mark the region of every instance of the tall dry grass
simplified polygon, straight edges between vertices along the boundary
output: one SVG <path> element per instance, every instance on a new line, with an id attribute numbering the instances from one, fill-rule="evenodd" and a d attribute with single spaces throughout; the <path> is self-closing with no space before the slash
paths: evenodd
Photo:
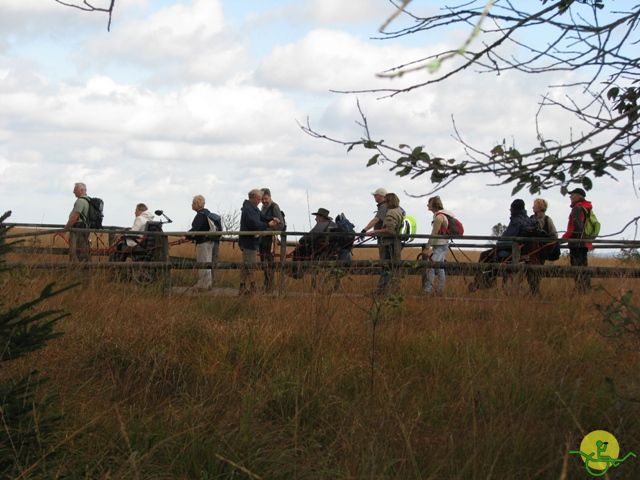
<path id="1" fill-rule="evenodd" d="M 420 298 L 418 277 L 404 278 L 405 299 L 387 301 L 366 296 L 316 295 L 306 283 L 287 280 L 291 287 L 309 294 L 282 298 L 266 297 L 163 296 L 158 288 L 111 282 L 105 272 L 49 275 L 38 270 L 13 272 L 3 290 L 3 300 L 13 303 L 30 297 L 51 278 L 62 284 L 80 278 L 85 286 L 53 300 L 46 308 L 63 308 L 73 313 L 60 327 L 66 334 L 46 348 L 12 366 L 12 371 L 36 368 L 52 379 L 48 387 L 57 395 L 63 422 L 51 460 L 44 459 L 47 478 L 233 478 L 332 479 L 339 478 L 458 479 L 560 478 L 566 462 L 568 478 L 585 478 L 580 460 L 566 457 L 588 431 L 601 428 L 615 433 L 625 451 L 640 451 L 640 406 L 614 397 L 607 378 L 614 378 L 621 389 L 631 389 L 638 378 L 639 352 L 623 348 L 598 333 L 602 322 L 591 305 L 608 301 L 607 292 L 597 290 L 590 296 L 575 296 L 571 279 L 543 280 L 542 299 L 507 296 L 499 290 L 467 294 L 462 277 L 449 277 L 448 298 Z M 372 290 L 377 279 L 359 276 L 342 280 L 346 291 Z M 609 478 L 638 478 L 639 462 L 627 461 Z M 628 280 L 595 281 L 613 292 L 634 287 L 636 282 Z M 191 282 L 188 272 L 176 275 L 176 281 Z M 233 285 L 233 273 L 224 273 L 223 281 Z"/>

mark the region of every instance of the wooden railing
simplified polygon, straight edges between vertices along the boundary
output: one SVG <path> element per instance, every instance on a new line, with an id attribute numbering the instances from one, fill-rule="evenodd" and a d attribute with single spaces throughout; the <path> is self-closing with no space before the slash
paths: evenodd
<path id="1" fill-rule="evenodd" d="M 297 244 L 294 240 L 309 232 L 284 232 L 270 231 L 248 232 L 229 231 L 223 232 L 135 232 L 119 227 L 108 227 L 100 230 L 74 229 L 68 230 L 70 247 L 14 246 L 14 251 L 29 254 L 69 255 L 69 251 L 75 248 L 76 235 L 88 233 L 107 237 L 106 248 L 96 249 L 91 255 L 104 258 L 113 252 L 109 249 L 120 235 L 138 235 L 157 236 L 157 261 L 125 263 L 119 262 L 10 262 L 6 266 L 25 267 L 33 269 L 135 269 L 151 269 L 158 272 L 165 290 L 171 288 L 171 270 L 213 268 L 217 270 L 237 270 L 243 268 L 243 262 L 218 262 L 212 266 L 211 262 L 199 263 L 190 258 L 174 257 L 170 256 L 171 238 L 182 238 L 186 236 L 222 237 L 221 242 L 237 242 L 239 236 L 276 236 L 279 255 L 276 268 L 281 272 L 279 290 L 283 294 L 285 273 L 292 268 L 293 262 L 287 260 L 287 247 Z M 528 242 L 548 242 L 550 238 L 501 237 L 466 235 L 462 236 L 439 236 L 451 240 L 450 247 L 459 251 L 463 256 L 465 250 L 487 249 L 494 247 L 496 241 L 511 243 L 512 248 L 510 262 L 492 265 L 499 272 L 518 272 L 535 271 L 542 277 L 571 277 L 580 272 L 599 278 L 640 278 L 640 268 L 630 267 L 576 267 L 561 265 L 530 265 L 520 262 L 520 244 Z M 354 275 L 369 275 L 379 273 L 381 268 L 391 268 L 404 274 L 421 274 L 428 268 L 444 268 L 448 275 L 472 275 L 487 268 L 487 264 L 472 262 L 434 262 L 427 260 L 405 260 L 397 262 L 383 262 L 376 260 L 354 260 L 349 262 L 333 261 L 312 261 L 294 262 L 302 267 L 324 270 L 342 270 Z M 44 225 L 17 223 L 7 223 L 8 226 L 26 229 L 20 232 L 8 231 L 7 240 L 24 239 L 66 232 L 61 225 Z M 617 239 L 596 239 L 590 241 L 596 250 L 640 249 L 640 241 Z M 418 248 L 430 239 L 431 235 L 418 234 L 401 238 L 407 248 Z M 365 241 L 357 240 L 353 249 L 376 248 L 375 239 L 367 236 Z M 580 240 L 562 240 L 562 248 L 566 249 L 571 245 L 585 242 Z M 346 236 L 341 233 L 326 232 L 320 235 L 335 236 Z M 267 265 L 259 262 L 254 267 L 259 269 Z"/>

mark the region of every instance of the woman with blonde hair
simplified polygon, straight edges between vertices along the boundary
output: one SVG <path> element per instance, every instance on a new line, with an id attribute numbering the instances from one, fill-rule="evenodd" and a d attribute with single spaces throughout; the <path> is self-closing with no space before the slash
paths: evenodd
<path id="1" fill-rule="evenodd" d="M 548 206 L 548 202 L 541 198 L 536 198 L 533 203 L 532 209 L 534 213 L 529 217 L 537 222 L 538 229 L 551 239 L 558 240 L 558 234 L 553 221 L 546 213 Z M 537 264 L 544 264 L 547 259 L 552 260 L 557 260 L 560 254 L 559 244 L 551 242 L 540 245 L 539 250 L 536 256 Z M 540 274 L 534 271 L 527 271 L 527 278 L 531 293 L 535 295 L 539 294 L 540 288 Z"/>

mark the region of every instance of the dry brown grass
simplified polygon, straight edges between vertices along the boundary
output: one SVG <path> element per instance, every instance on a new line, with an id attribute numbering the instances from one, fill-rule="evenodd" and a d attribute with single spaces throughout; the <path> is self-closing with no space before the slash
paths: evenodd
<path id="1" fill-rule="evenodd" d="M 157 288 L 109 282 L 107 273 L 50 275 L 37 270 L 13 272 L 2 296 L 10 303 L 29 298 L 50 279 L 62 284 L 81 278 L 85 285 L 49 302 L 48 308 L 64 308 L 73 314 L 59 326 L 66 334 L 43 350 L 12 366 L 12 372 L 36 367 L 51 378 L 50 388 L 57 393 L 64 420 L 55 472 L 76 478 L 328 478 L 498 478 L 560 478 L 567 447 L 576 448 L 586 431 L 603 429 L 615 432 L 625 451 L 640 451 L 640 407 L 615 398 L 605 378 L 614 378 L 623 389 L 637 379 L 639 352 L 626 350 L 597 333 L 602 321 L 591 305 L 609 300 L 604 290 L 589 296 L 575 296 L 571 279 L 543 280 L 543 298 L 508 297 L 499 290 L 467 294 L 463 277 L 449 277 L 447 298 L 420 298 L 418 276 L 403 278 L 404 301 L 393 302 L 367 297 L 313 294 L 307 283 L 286 280 L 292 288 L 310 293 L 306 296 L 245 298 L 202 296 L 163 296 Z M 345 291 L 373 290 L 377 278 L 357 276 L 343 281 Z M 596 281 L 614 292 L 635 287 L 637 280 Z M 569 458 L 569 478 L 585 477 L 579 460 Z M 639 463 L 628 462 L 619 468 L 622 478 L 634 478 Z M 175 256 L 193 256 L 193 245 L 176 246 Z M 237 259 L 239 250 L 224 246 L 223 259 Z M 224 273 L 222 282 L 236 286 L 234 272 Z M 190 273 L 175 273 L 176 282 L 191 282 Z"/>

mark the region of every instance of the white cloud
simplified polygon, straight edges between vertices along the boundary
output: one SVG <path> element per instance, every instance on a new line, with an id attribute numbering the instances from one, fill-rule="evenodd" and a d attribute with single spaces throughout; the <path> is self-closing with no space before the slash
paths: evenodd
<path id="1" fill-rule="evenodd" d="M 194 0 L 186 4 L 179 3 L 163 8 L 146 18 L 127 20 L 109 33 L 101 33 L 90 40 L 86 49 L 76 57 L 80 65 L 95 68 L 103 65 L 118 69 L 123 67 L 139 69 L 146 69 L 151 81 L 159 84 L 176 83 L 203 80 L 220 82 L 242 71 L 246 66 L 248 59 L 243 40 L 232 32 L 226 30 L 221 2 L 216 0 Z"/>
<path id="2" fill-rule="evenodd" d="M 307 14 L 316 22 L 322 24 L 346 23 L 351 24 L 361 22 L 377 22 L 382 23 L 382 20 L 394 13 L 395 9 L 391 3 L 382 2 L 375 0 L 351 0 L 347 2 L 340 0 L 311 0 L 304 3 L 307 9 Z"/>
<path id="3" fill-rule="evenodd" d="M 402 81 L 391 84 L 389 80 L 376 78 L 374 74 L 402 62 L 425 56 L 431 51 L 435 52 L 439 45 L 430 45 L 429 49 L 405 48 L 391 45 L 373 44 L 364 41 L 348 33 L 336 30 L 318 29 L 310 32 L 300 41 L 275 47 L 271 53 L 263 60 L 257 72 L 257 79 L 279 88 L 298 89 L 313 92 L 326 92 L 330 90 L 354 90 L 395 87 L 406 82 Z"/>

